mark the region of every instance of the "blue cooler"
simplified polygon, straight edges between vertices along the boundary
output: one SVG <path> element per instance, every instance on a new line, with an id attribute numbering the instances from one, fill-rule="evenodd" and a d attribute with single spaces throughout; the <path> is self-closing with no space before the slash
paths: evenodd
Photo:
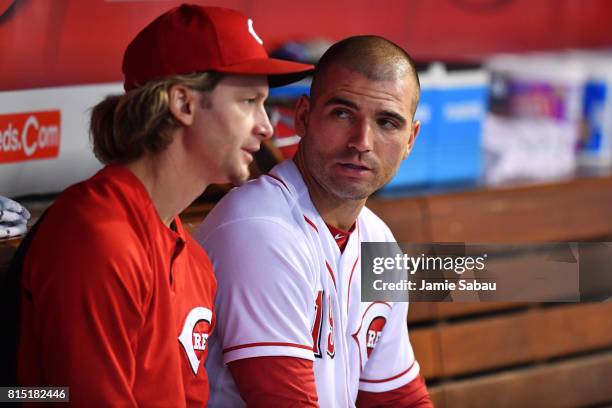
<path id="1" fill-rule="evenodd" d="M 488 105 L 489 78 L 485 70 L 471 70 L 467 71 L 448 72 L 438 88 L 438 111 L 436 115 L 437 125 L 435 134 L 431 139 L 430 147 L 431 179 L 433 185 L 457 184 L 471 184 L 479 180 L 483 174 L 484 167 L 482 145 L 482 129 Z"/>
<path id="2" fill-rule="evenodd" d="M 592 73 L 584 88 L 583 101 L 583 113 L 586 124 L 586 137 L 582 138 L 579 148 L 579 159 L 581 164 L 588 166 L 607 167 L 612 165 L 612 65 L 611 61 L 597 61 L 591 64 Z"/>
<path id="3" fill-rule="evenodd" d="M 472 184 L 482 177 L 484 167 L 481 137 L 483 123 L 487 110 L 489 83 L 488 73 L 481 69 L 477 69 L 447 72 L 441 64 L 435 63 L 427 72 L 420 74 L 421 86 L 421 97 L 415 118 L 421 121 L 421 129 L 413 150 L 400 167 L 396 176 L 379 192 L 396 194 L 401 191 L 452 184 Z"/>

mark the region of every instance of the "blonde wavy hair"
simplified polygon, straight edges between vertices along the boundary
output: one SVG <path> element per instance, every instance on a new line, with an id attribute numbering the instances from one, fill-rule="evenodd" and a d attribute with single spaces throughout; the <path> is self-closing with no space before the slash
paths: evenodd
<path id="1" fill-rule="evenodd" d="M 141 157 L 146 153 L 154 154 L 164 150 L 170 144 L 172 132 L 179 126 L 169 110 L 169 92 L 171 87 L 180 84 L 202 92 L 212 91 L 221 79 L 223 74 L 212 72 L 196 73 L 170 76 L 154 81 L 150 81 L 144 85 L 120 95 L 109 95 L 101 102 L 92 108 L 90 126 L 90 134 L 95 156 L 104 164 L 119 163 L 127 163 Z"/>

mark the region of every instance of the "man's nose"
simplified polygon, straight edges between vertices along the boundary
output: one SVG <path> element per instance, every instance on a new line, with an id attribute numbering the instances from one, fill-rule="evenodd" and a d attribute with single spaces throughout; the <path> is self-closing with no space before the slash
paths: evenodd
<path id="1" fill-rule="evenodd" d="M 372 150 L 373 146 L 373 130 L 369 121 L 365 120 L 360 120 L 353 125 L 351 136 L 349 140 L 348 147 L 353 148 L 362 153 L 368 152 Z"/>
<path id="2" fill-rule="evenodd" d="M 259 111 L 259 113 L 256 121 L 255 132 L 263 140 L 271 138 L 273 134 L 273 128 L 267 113 L 262 105 Z"/>

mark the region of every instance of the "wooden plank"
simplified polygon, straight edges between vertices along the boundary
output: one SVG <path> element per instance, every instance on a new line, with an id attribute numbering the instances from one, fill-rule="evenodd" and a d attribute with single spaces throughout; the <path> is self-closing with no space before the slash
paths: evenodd
<path id="1" fill-rule="evenodd" d="M 441 360 L 439 332 L 437 330 L 428 328 L 430 329 L 417 329 L 409 332 L 410 342 L 414 350 L 415 356 L 421 367 L 421 374 L 426 378 L 435 378 L 443 369 Z"/>
<path id="2" fill-rule="evenodd" d="M 556 363 L 484 376 L 476 379 L 464 380 L 432 387 L 430 393 L 437 408 L 505 408 L 528 407 L 549 408 L 580 407 L 604 404 L 612 404 L 612 388 L 610 380 L 612 376 L 612 352 L 605 352 L 587 357 L 575 358 Z"/>
<path id="3" fill-rule="evenodd" d="M 436 303 L 432 302 L 414 302 L 409 304 L 408 319 L 408 323 L 412 323 L 421 322 L 431 321 L 437 318 Z"/>
<path id="4" fill-rule="evenodd" d="M 612 177 L 581 179 L 555 184 L 513 188 L 481 190 L 451 195 L 434 196 L 427 198 L 432 242 L 501 242 L 578 240 L 609 235 L 612 231 L 612 218 L 609 214 L 612 203 Z"/>
<path id="5" fill-rule="evenodd" d="M 445 398 L 444 392 L 444 388 L 439 386 L 431 387 L 428 386 L 429 395 L 434 407 L 437 408 L 443 408 L 446 406 L 444 396 Z M 427 385 L 427 380 L 426 383 Z"/>
<path id="6" fill-rule="evenodd" d="M 517 302 L 485 302 L 463 303 L 441 302 L 435 304 L 436 312 L 436 316 L 442 318 L 446 318 L 473 315 L 496 311 L 503 311 L 522 308 L 529 304 L 525 303 Z"/>
<path id="7" fill-rule="evenodd" d="M 398 242 L 431 242 L 431 235 L 429 231 L 429 221 L 426 216 L 426 203 L 424 198 L 418 197 L 413 198 L 399 198 L 389 199 L 373 198 L 367 201 L 367 205 L 371 210 L 385 221 L 393 233 Z"/>
<path id="8" fill-rule="evenodd" d="M 410 304 L 408 316 L 408 323 L 415 323 L 434 322 L 439 320 L 457 317 L 476 316 L 483 313 L 499 312 L 504 311 L 523 308 L 531 304 L 518 302 L 481 302 L 467 303 L 445 302 L 414 302 Z"/>
<path id="9" fill-rule="evenodd" d="M 605 303 L 590 303 L 547 309 L 533 315 L 526 322 L 526 329 L 530 336 L 531 351 L 535 359 L 544 359 L 561 356 L 577 352 L 587 351 L 607 347 L 612 348 L 612 302 Z"/>
<path id="10" fill-rule="evenodd" d="M 431 378 L 465 374 L 504 367 L 608 347 L 612 347 L 612 303 L 593 303 L 542 309 L 530 310 L 514 315 L 495 317 L 440 326 L 426 329 L 437 331 L 439 335 L 439 356 L 430 356 L 428 349 L 422 354 L 429 359 L 421 362 L 422 366 L 426 367 Z M 418 329 L 411 330 L 411 336 L 419 336 Z M 417 355 L 421 352 L 418 348 L 423 347 L 420 343 L 414 350 Z M 434 334 L 428 333 L 430 339 L 438 339 Z M 431 350 L 436 351 L 436 347 L 431 346 Z"/>

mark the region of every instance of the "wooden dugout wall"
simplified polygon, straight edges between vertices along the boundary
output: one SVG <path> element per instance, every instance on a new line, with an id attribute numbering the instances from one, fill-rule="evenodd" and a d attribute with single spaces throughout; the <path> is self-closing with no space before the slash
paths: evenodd
<path id="1" fill-rule="evenodd" d="M 612 302 L 551 304 L 490 302 L 486 303 L 411 303 L 408 322 L 411 340 L 436 407 L 603 407 L 612 405 Z M 482 190 L 455 194 L 433 195 L 401 199 L 371 200 L 369 206 L 387 222 L 400 242 L 531 242 L 611 240 L 612 230 L 612 177 L 573 180 L 568 182 L 525 187 Z M 612 289 L 612 259 L 605 269 L 607 275 L 600 278 L 610 294 Z"/>

